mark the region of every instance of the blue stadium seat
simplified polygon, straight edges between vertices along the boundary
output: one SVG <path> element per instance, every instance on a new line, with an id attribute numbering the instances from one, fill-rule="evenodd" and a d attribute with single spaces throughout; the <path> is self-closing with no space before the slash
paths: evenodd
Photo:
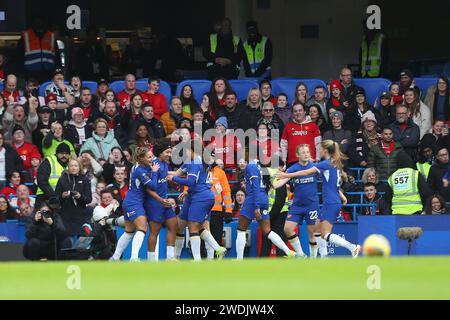
<path id="1" fill-rule="evenodd" d="M 229 82 L 233 89 L 236 93 L 237 95 L 238 101 L 242 101 L 247 99 L 248 93 L 252 88 L 259 88 L 259 84 L 256 80 L 244 79 L 242 80 L 230 80 Z"/>
<path id="2" fill-rule="evenodd" d="M 97 82 L 93 81 L 83 81 L 82 84 L 83 87 L 86 87 L 90 89 L 92 94 L 96 94 L 95 93 L 97 89 Z"/>
<path id="3" fill-rule="evenodd" d="M 421 89 L 422 95 L 422 97 L 423 99 L 426 95 L 430 86 L 436 85 L 438 78 L 436 77 L 417 77 L 419 78 L 414 78 L 414 81 L 417 86 Z"/>
<path id="4" fill-rule="evenodd" d="M 391 83 L 389 80 L 382 78 L 353 78 L 355 84 L 365 89 L 366 95 L 367 100 L 369 104 L 373 105 L 376 100 L 383 91 L 388 91 Z"/>
<path id="5" fill-rule="evenodd" d="M 4 87 L 3 82 L 1 82 L 0 85 L 0 91 L 3 91 Z"/>
<path id="6" fill-rule="evenodd" d="M 207 80 L 185 80 L 179 83 L 178 84 L 176 90 L 176 96 L 180 96 L 181 94 L 181 89 L 186 85 L 190 84 L 193 90 L 194 96 L 194 97 L 199 104 L 200 105 L 202 101 L 203 95 L 205 93 L 209 92 L 211 85 L 211 81 Z"/>
<path id="7" fill-rule="evenodd" d="M 300 82 L 304 82 L 308 88 L 309 95 L 313 95 L 315 87 L 321 85 L 326 87 L 326 83 L 319 79 L 310 79 L 278 78 L 271 81 L 272 87 L 272 91 L 275 96 L 283 92 L 287 95 L 290 106 L 294 100 L 295 90 L 296 85 Z"/>
<path id="8" fill-rule="evenodd" d="M 171 96 L 172 96 L 170 85 L 166 82 L 165 81 L 161 81 L 160 83 L 160 87 L 159 92 L 165 95 L 166 97 L 167 105 L 169 106 Z M 110 87 L 116 94 L 121 91 L 125 88 L 125 84 L 124 81 L 115 81 L 110 84 Z M 146 80 L 137 80 L 136 83 L 136 88 L 141 91 L 146 92 L 148 89 L 148 81 Z"/>

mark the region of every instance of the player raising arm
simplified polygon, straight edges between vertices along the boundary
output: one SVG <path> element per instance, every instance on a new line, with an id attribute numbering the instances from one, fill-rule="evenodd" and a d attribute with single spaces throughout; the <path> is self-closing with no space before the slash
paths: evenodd
<path id="1" fill-rule="evenodd" d="M 308 176 L 318 172 L 321 176 L 323 182 L 322 187 L 323 206 L 319 216 L 320 229 L 322 238 L 326 241 L 345 248 L 349 250 L 354 258 L 358 257 L 360 250 L 360 246 L 352 244 L 341 237 L 332 233 L 333 225 L 342 207 L 342 202 L 344 205 L 348 202 L 345 196 L 339 189 L 341 182 L 341 173 L 343 169 L 343 165 L 342 160 L 346 158 L 340 151 L 339 145 L 335 142 L 331 140 L 326 140 L 321 143 L 320 155 L 322 159 L 326 159 L 308 169 L 299 171 L 292 173 L 278 173 L 277 176 L 280 179 L 288 179 Z"/>

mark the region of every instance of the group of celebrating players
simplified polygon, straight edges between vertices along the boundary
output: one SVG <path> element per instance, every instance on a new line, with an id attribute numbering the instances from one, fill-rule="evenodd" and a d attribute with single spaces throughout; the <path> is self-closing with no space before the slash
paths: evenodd
<path id="1" fill-rule="evenodd" d="M 119 260 L 132 239 L 131 261 L 139 261 L 139 253 L 149 224 L 150 228 L 148 240 L 148 260 L 154 261 L 158 260 L 156 252 L 157 238 L 163 225 L 167 227 L 167 260 L 175 260 L 180 258 L 184 244 L 186 225 L 188 229 L 192 254 L 195 261 L 201 260 L 201 239 L 205 241 L 206 248 L 214 251 L 217 258 L 222 259 L 228 250 L 218 244 L 209 231 L 209 223 L 210 211 L 214 204 L 214 195 L 211 190 L 209 168 L 211 161 L 203 157 L 203 147 L 200 141 L 192 140 L 188 148 L 184 149 L 184 163 L 176 172 L 168 171 L 172 155 L 172 148 L 169 140 L 159 139 L 152 148 L 145 147 L 137 149 L 135 157 L 136 163 L 131 172 L 129 191 L 123 203 L 125 224 L 125 231 L 118 241 L 115 252 L 110 260 Z M 331 232 L 336 219 L 347 199 L 340 189 L 342 179 L 346 179 L 342 162 L 345 156 L 341 152 L 337 143 L 331 140 L 326 140 L 321 143 L 321 162 L 312 163 L 309 145 L 299 145 L 296 150 L 300 162 L 288 168 L 286 172 L 279 171 L 271 187 L 279 188 L 290 182 L 294 196 L 292 204 L 289 209 L 285 225 L 285 233 L 295 251 L 291 250 L 276 232 L 270 229 L 269 200 L 261 166 L 257 158 L 250 156 L 244 173 L 247 195 L 240 211 L 236 242 L 237 260 L 243 259 L 246 242 L 246 233 L 249 225 L 255 218 L 263 233 L 290 258 L 306 258 L 295 230 L 298 225 L 306 222 L 309 236 L 310 258 L 316 258 L 319 252 L 322 258 L 327 256 L 327 248 L 328 242 L 348 249 L 354 258 L 358 257 L 361 247 L 351 243 Z M 173 211 L 167 197 L 169 181 L 185 187 L 187 190 L 181 193 L 180 199 L 184 201 L 181 212 L 178 216 Z M 322 182 L 323 207 L 319 208 L 318 184 L 319 176 Z"/>

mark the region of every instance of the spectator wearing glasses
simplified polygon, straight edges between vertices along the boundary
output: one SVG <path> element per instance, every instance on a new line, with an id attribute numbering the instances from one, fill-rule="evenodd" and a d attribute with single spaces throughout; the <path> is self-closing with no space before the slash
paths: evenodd
<path id="1" fill-rule="evenodd" d="M 349 102 L 349 103 L 353 103 L 355 99 L 357 91 L 361 90 L 361 88 L 354 83 L 353 80 L 352 70 L 348 67 L 344 67 L 341 69 L 340 76 L 340 82 L 342 86 L 342 92 L 345 98 L 345 100 Z"/>
<path id="2" fill-rule="evenodd" d="M 450 121 L 450 86 L 448 78 L 444 76 L 439 77 L 436 85 L 429 88 L 424 103 L 432 109 L 431 115 L 434 120 L 438 119 L 442 119 L 446 121 L 446 122 Z"/>
<path id="3" fill-rule="evenodd" d="M 274 105 L 269 101 L 263 103 L 262 112 L 262 117 L 258 120 L 257 125 L 258 126 L 261 124 L 265 124 L 267 128 L 269 137 L 275 138 L 274 134 L 274 130 L 278 130 L 277 138 L 276 141 L 279 142 L 284 129 L 284 123 L 275 112 Z"/>

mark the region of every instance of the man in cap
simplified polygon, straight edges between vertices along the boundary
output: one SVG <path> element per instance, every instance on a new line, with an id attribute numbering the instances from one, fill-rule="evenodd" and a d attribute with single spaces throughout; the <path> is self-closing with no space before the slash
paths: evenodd
<path id="1" fill-rule="evenodd" d="M 418 96 L 421 97 L 421 89 L 415 85 L 413 73 L 408 69 L 405 69 L 400 72 L 399 82 L 400 90 L 399 94 L 402 96 L 405 92 L 407 89 L 412 88 L 416 91 Z"/>
<path id="2" fill-rule="evenodd" d="M 69 145 L 65 143 L 61 143 L 56 149 L 56 155 L 51 155 L 47 157 L 41 164 L 38 169 L 37 177 L 37 181 L 38 189 L 36 194 L 37 196 L 37 207 L 44 201 L 50 200 L 55 203 L 59 196 L 55 192 L 56 186 L 60 177 L 67 166 L 70 158 L 71 151 Z"/>
<path id="3" fill-rule="evenodd" d="M 244 66 L 246 77 L 258 78 L 258 80 L 269 79 L 271 76 L 272 48 L 271 40 L 266 36 L 259 34 L 257 22 L 253 21 L 249 21 L 247 24 L 247 39 L 242 46 L 244 50 L 243 57 Z"/>

